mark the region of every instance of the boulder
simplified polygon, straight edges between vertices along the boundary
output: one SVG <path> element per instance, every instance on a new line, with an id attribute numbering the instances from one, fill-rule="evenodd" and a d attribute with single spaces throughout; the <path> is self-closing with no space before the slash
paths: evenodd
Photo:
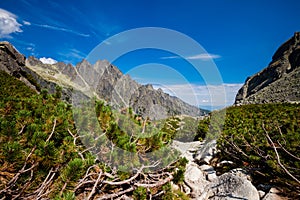
<path id="1" fill-rule="evenodd" d="M 189 163 L 186 167 L 186 171 L 184 175 L 184 181 L 187 186 L 191 189 L 191 193 L 190 195 L 194 198 L 196 198 L 200 196 L 203 192 L 205 188 L 209 183 L 206 179 L 204 174 L 203 173 L 199 168 L 197 164 L 193 163 Z"/>
<path id="2" fill-rule="evenodd" d="M 261 199 L 267 194 L 264 192 L 265 191 L 260 190 L 258 190 L 259 195 Z"/>
<path id="3" fill-rule="evenodd" d="M 221 200 L 235 200 L 237 199 L 258 200 L 260 199 L 259 194 L 255 187 L 253 186 L 251 182 L 244 178 L 240 177 L 237 176 L 231 173 L 226 173 L 222 175 L 213 180 L 205 189 L 200 199 Z"/>

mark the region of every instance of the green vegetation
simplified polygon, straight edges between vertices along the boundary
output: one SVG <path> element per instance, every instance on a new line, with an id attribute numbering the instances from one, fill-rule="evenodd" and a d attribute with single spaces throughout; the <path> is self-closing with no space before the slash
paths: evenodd
<path id="1" fill-rule="evenodd" d="M 256 184 L 267 184 L 276 185 L 288 191 L 290 195 L 296 194 L 299 190 L 300 170 L 300 105 L 296 104 L 265 104 L 261 105 L 248 105 L 226 108 L 226 116 L 223 128 L 216 122 L 223 118 L 219 118 L 225 110 L 212 113 L 217 120 L 210 124 L 210 117 L 200 122 L 198 128 L 198 138 L 203 138 L 206 136 L 219 134 L 219 138 L 217 142 L 220 151 L 219 156 L 219 161 L 226 160 L 234 161 L 235 166 L 226 166 L 218 170 L 227 170 L 231 168 L 241 167 L 247 169 L 252 175 Z"/>
<path id="2" fill-rule="evenodd" d="M 150 160 L 144 163 L 150 166 L 143 165 L 130 172 L 135 162 L 146 159 L 144 155 L 148 152 L 154 152 L 165 146 L 174 138 L 180 120 L 172 118 L 165 121 L 155 122 L 134 115 L 131 109 L 122 114 L 116 113 L 102 101 L 95 101 L 93 111 L 96 115 L 95 120 L 85 121 L 84 115 L 91 115 L 90 110 L 73 110 L 71 106 L 60 100 L 61 94 L 61 88 L 57 86 L 57 93 L 50 95 L 44 90 L 37 94 L 23 83 L 4 72 L 0 72 L 1 93 L 0 104 L 0 199 L 26 198 L 31 199 L 49 198 L 54 199 L 92 199 L 103 195 L 109 199 L 119 195 L 126 194 L 137 199 L 147 198 L 164 190 L 166 194 L 178 196 L 185 196 L 178 191 L 171 191 L 167 185 L 173 179 L 179 185 L 182 181 L 186 162 L 183 158 L 171 163 L 165 151 L 161 151 L 158 155 L 160 159 L 158 164 Z M 123 164 L 117 171 L 109 164 L 112 157 L 118 159 L 118 155 L 107 154 L 113 145 L 133 153 L 132 157 L 122 160 Z M 154 171 L 148 171 L 153 167 L 158 166 L 159 163 L 167 167 Z M 81 128 L 83 133 L 78 135 L 74 125 Z M 92 148 L 86 149 L 84 145 L 90 142 Z M 74 116 L 80 124 L 74 123 Z M 144 190 L 149 191 L 146 195 Z"/>
<path id="3" fill-rule="evenodd" d="M 52 186 L 51 190 L 61 191 L 62 193 L 74 185 L 89 165 L 89 160 L 84 161 L 78 160 L 77 147 L 73 143 L 73 139 L 67 131 L 74 131 L 74 126 L 71 120 L 72 114 L 70 106 L 62 102 L 54 95 L 49 95 L 43 92 L 43 95 L 38 95 L 33 91 L 29 89 L 26 85 L 5 73 L 1 72 L 1 84 L 0 117 L 0 176 L 1 180 L 0 185 L 0 196 L 5 193 L 5 196 L 14 196 L 15 192 L 21 195 L 27 193 L 39 193 L 44 188 L 37 188 L 46 178 L 48 174 L 53 174 L 57 181 Z"/>

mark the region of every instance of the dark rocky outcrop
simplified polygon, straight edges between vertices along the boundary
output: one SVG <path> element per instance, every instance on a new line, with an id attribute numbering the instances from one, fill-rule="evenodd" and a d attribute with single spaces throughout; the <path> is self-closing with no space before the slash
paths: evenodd
<path id="1" fill-rule="evenodd" d="M 283 44 L 275 53 L 269 66 L 256 74 L 248 78 L 247 79 L 243 87 L 239 91 L 236 97 L 235 104 L 247 104 L 266 103 L 299 102 L 300 100 L 300 33 L 296 32 L 293 37 Z"/>
<path id="2" fill-rule="evenodd" d="M 9 74 L 23 81 L 28 86 L 33 89 L 37 90 L 37 88 L 38 88 L 36 83 L 29 74 L 26 73 L 27 69 L 28 70 L 25 66 L 25 57 L 16 50 L 10 43 L 6 42 L 0 42 L 0 70 L 4 71 Z"/>

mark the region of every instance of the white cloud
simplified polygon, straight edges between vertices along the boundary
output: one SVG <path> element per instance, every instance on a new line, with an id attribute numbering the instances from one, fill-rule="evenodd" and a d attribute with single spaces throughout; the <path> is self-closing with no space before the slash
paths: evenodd
<path id="1" fill-rule="evenodd" d="M 49 58 L 43 57 L 39 59 L 42 63 L 47 64 L 53 64 L 57 63 L 57 61 L 51 58 Z"/>
<path id="2" fill-rule="evenodd" d="M 22 32 L 21 28 L 19 27 L 23 26 L 17 22 L 17 16 L 13 14 L 6 10 L 0 8 L 0 38 L 10 37 L 10 34 L 13 33 L 18 32 Z"/>
<path id="3" fill-rule="evenodd" d="M 161 57 L 161 59 L 177 59 L 182 58 L 188 60 L 199 60 L 206 61 L 212 59 L 216 59 L 221 57 L 220 55 L 207 53 L 204 53 L 200 54 L 194 55 L 182 57 L 178 56 L 171 56 L 165 57 Z"/>
<path id="4" fill-rule="evenodd" d="M 242 86 L 243 84 L 238 83 L 236 84 L 231 84 L 226 83 L 218 85 L 204 85 L 188 84 L 166 85 L 154 85 L 154 89 L 162 88 L 163 91 L 173 96 L 177 96 L 179 98 L 192 105 L 203 107 L 219 108 L 223 108 L 231 105 L 234 103 L 235 97 L 238 91 Z"/>

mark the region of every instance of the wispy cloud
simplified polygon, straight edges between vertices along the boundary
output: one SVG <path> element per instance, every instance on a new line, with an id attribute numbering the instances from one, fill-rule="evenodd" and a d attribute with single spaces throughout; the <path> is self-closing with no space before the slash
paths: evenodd
<path id="1" fill-rule="evenodd" d="M 24 25 L 28 25 L 28 26 L 32 24 L 28 21 L 24 21 L 23 19 L 23 23 Z"/>
<path id="2" fill-rule="evenodd" d="M 193 55 L 183 57 L 177 56 L 173 56 L 161 57 L 161 59 L 178 59 L 182 58 L 188 60 L 199 60 L 208 61 L 206 60 L 221 58 L 221 56 L 216 54 L 204 53 L 201 54 Z"/>
<path id="3" fill-rule="evenodd" d="M 80 59 L 82 59 L 86 57 L 86 54 L 74 48 L 70 49 L 68 56 Z"/>
<path id="4" fill-rule="evenodd" d="M 34 49 L 33 47 L 27 47 L 26 50 L 31 51 L 35 50 Z"/>
<path id="5" fill-rule="evenodd" d="M 67 48 L 61 52 L 57 52 L 59 53 L 57 54 L 61 56 L 61 59 L 60 60 L 65 62 L 68 63 L 72 63 L 74 65 L 78 64 L 76 63 L 78 62 L 85 58 L 86 58 L 87 55 L 83 52 L 78 50 L 79 49 L 71 48 Z"/>
<path id="6" fill-rule="evenodd" d="M 23 26 L 21 24 L 17 22 L 17 16 L 10 12 L 6 10 L 0 8 L 0 38 L 9 38 L 11 37 L 10 34 L 18 32 L 22 32 L 21 28 L 19 27 Z"/>
<path id="7" fill-rule="evenodd" d="M 90 37 L 90 35 L 88 34 L 81 33 L 73 30 L 61 27 L 54 26 L 46 24 L 40 24 L 32 23 L 32 25 L 48 29 L 59 31 L 61 31 L 74 34 L 79 36 L 86 37 Z"/>

